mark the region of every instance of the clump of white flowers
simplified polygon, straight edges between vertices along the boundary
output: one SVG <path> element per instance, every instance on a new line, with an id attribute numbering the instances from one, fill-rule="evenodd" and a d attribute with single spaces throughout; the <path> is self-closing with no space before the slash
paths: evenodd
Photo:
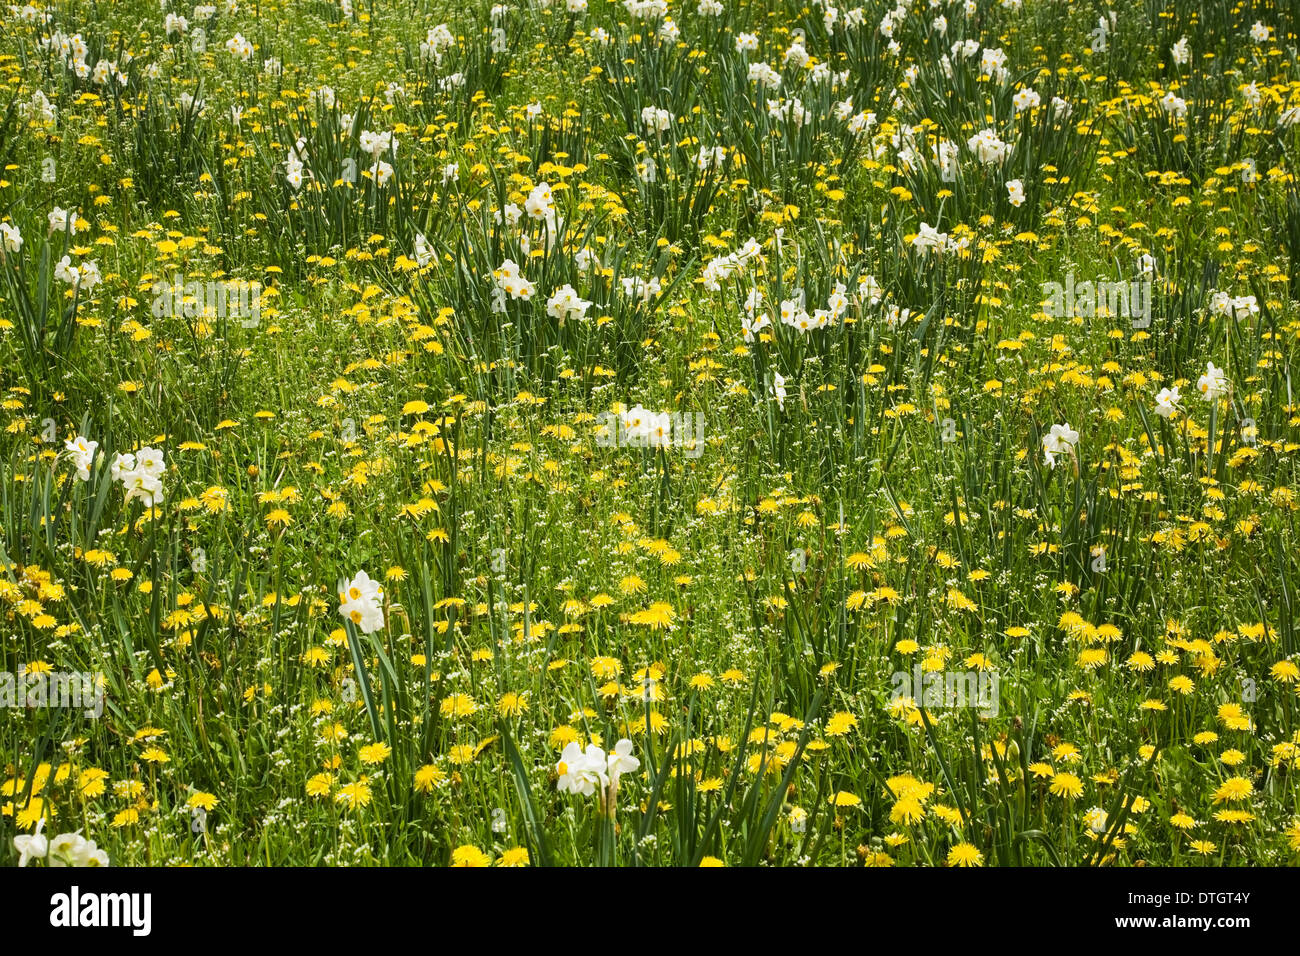
<path id="1" fill-rule="evenodd" d="M 795 297 L 780 302 L 780 319 L 783 324 L 804 333 L 817 329 L 824 329 L 833 323 L 838 324 L 841 320 L 850 303 L 845 293 L 847 289 L 843 283 L 837 283 L 834 290 L 828 298 L 827 309 L 815 309 L 811 314 L 806 310 L 804 290 L 796 290 Z"/>
<path id="2" fill-rule="evenodd" d="M 55 206 L 47 215 L 50 233 L 69 231 L 74 234 L 81 228 L 82 221 L 75 211 L 65 209 Z"/>
<path id="3" fill-rule="evenodd" d="M 1051 467 L 1055 467 L 1056 461 L 1056 455 L 1065 454 L 1070 456 L 1077 463 L 1075 448 L 1079 438 L 1078 432 L 1066 424 L 1053 424 L 1048 434 L 1043 437 L 1042 443 L 1044 451 L 1045 463 Z"/>
<path id="4" fill-rule="evenodd" d="M 1211 362 L 1207 362 L 1206 372 L 1198 380 L 1198 388 L 1206 401 L 1214 401 L 1228 393 L 1229 389 L 1228 381 L 1223 370 L 1218 368 Z"/>
<path id="5" fill-rule="evenodd" d="M 1215 291 L 1210 298 L 1209 308 L 1212 315 L 1217 316 L 1240 318 L 1247 317 L 1259 314 L 1259 306 L 1256 297 L 1252 295 L 1234 297 L 1223 291 Z"/>
<path id="6" fill-rule="evenodd" d="M 506 310 L 506 296 L 513 300 L 529 301 L 536 290 L 535 285 L 521 274 L 520 268 L 513 260 L 507 259 L 491 274 L 495 284 L 491 308 L 494 313 L 500 313 Z"/>
<path id="7" fill-rule="evenodd" d="M 547 315 L 556 319 L 562 324 L 569 318 L 580 320 L 587 319 L 587 312 L 593 303 L 580 297 L 570 284 L 566 284 L 554 292 L 547 302 Z"/>
<path id="8" fill-rule="evenodd" d="M 23 245 L 23 238 L 19 229 L 10 223 L 6 222 L 0 222 L 0 259 L 7 252 L 18 253 Z"/>
<path id="9" fill-rule="evenodd" d="M 663 132 L 671 128 L 674 118 L 670 112 L 664 109 L 653 106 L 646 106 L 641 113 L 642 122 L 650 131 Z"/>
<path id="10" fill-rule="evenodd" d="M 424 41 L 420 43 L 420 59 L 426 62 L 432 60 L 437 64 L 441 63 L 442 53 L 454 45 L 456 41 L 447 24 L 441 24 L 428 30 Z"/>
<path id="11" fill-rule="evenodd" d="M 117 455 L 110 465 L 110 473 L 114 481 L 120 481 L 126 490 L 126 502 L 138 499 L 146 509 L 151 509 L 165 497 L 160 475 L 165 471 L 164 455 L 160 450 L 145 447 L 136 452 Z"/>
<path id="12" fill-rule="evenodd" d="M 987 128 L 978 132 L 969 139 L 967 144 L 970 151 L 975 154 L 979 162 L 984 165 L 1000 165 L 1011 155 L 1011 146 L 1001 140 L 991 128 Z"/>
<path id="13" fill-rule="evenodd" d="M 671 444 L 672 434 L 672 416 L 666 411 L 657 413 L 646 409 L 638 404 L 620 413 L 618 421 L 620 443 L 634 447 L 666 447 Z"/>
<path id="14" fill-rule="evenodd" d="M 661 293 L 661 284 L 657 276 L 646 279 L 637 276 L 621 277 L 620 282 L 624 295 L 643 304 L 649 304 Z"/>
<path id="15" fill-rule="evenodd" d="M 912 239 L 912 246 L 923 255 L 928 255 L 931 251 L 941 253 L 948 249 L 950 245 L 950 236 L 925 222 L 920 222 L 918 233 Z"/>
<path id="16" fill-rule="evenodd" d="M 80 435 L 65 441 L 65 452 L 70 458 L 80 481 L 89 481 L 90 475 L 90 469 L 93 463 L 98 446 L 98 442 L 88 440 L 86 437 Z"/>
<path id="17" fill-rule="evenodd" d="M 1013 98 L 1013 103 L 1016 113 L 1024 112 L 1024 110 L 1036 108 L 1041 104 L 1041 97 L 1036 91 L 1031 88 L 1023 88 L 1016 93 Z"/>
<path id="18" fill-rule="evenodd" d="M 577 742 L 570 742 L 564 749 L 556 766 L 557 786 L 560 791 L 576 795 L 589 796 L 599 794 L 603 811 L 611 818 L 615 815 L 619 782 L 622 774 L 636 771 L 640 766 L 640 760 L 632 755 L 633 745 L 628 738 L 618 740 L 612 751 L 607 754 L 601 747 L 593 743 L 584 748 Z"/>
<path id="19" fill-rule="evenodd" d="M 304 154 L 306 147 L 306 138 L 299 138 L 294 146 L 289 149 L 285 164 L 285 171 L 286 181 L 296 193 L 301 187 L 307 174 L 304 159 Z"/>
<path id="20" fill-rule="evenodd" d="M 72 265 L 70 256 L 64 255 L 55 267 L 53 272 L 58 279 L 75 288 L 90 293 L 101 281 L 101 274 L 96 262 L 88 260 L 83 262 L 76 266 Z"/>
<path id="21" fill-rule="evenodd" d="M 1174 414 L 1181 399 L 1178 386 L 1163 388 L 1156 396 L 1156 404 L 1155 411 L 1162 417 L 1167 419 Z"/>
<path id="22" fill-rule="evenodd" d="M 365 634 L 370 634 L 384 627 L 383 596 L 383 589 L 379 582 L 372 580 L 363 569 L 353 579 L 342 584 L 339 591 L 340 606 L 339 613 Z"/>
<path id="23" fill-rule="evenodd" d="M 787 391 L 785 387 L 786 379 L 778 372 L 773 372 L 770 390 L 772 397 L 777 403 L 780 409 L 784 410 L 784 402 L 787 396 Z"/>
<path id="24" fill-rule="evenodd" d="M 227 51 L 233 56 L 242 62 L 247 62 L 252 58 L 254 51 L 253 45 L 250 41 L 243 37 L 241 33 L 236 33 L 233 37 L 228 40 L 226 44 Z"/>
<path id="25" fill-rule="evenodd" d="M 761 247 L 755 238 L 749 238 L 738 250 L 715 257 L 706 264 L 701 275 L 701 282 L 706 289 L 717 292 L 721 289 L 721 282 L 730 278 L 752 260 L 761 258 Z"/>
<path id="26" fill-rule="evenodd" d="M 42 817 L 38 822 L 33 833 L 29 835 L 20 835 L 13 838 L 13 844 L 19 855 L 18 867 L 25 867 L 33 859 L 44 860 L 49 867 L 108 867 L 110 861 L 106 852 L 96 846 L 95 841 L 86 839 L 78 832 L 60 834 L 51 839 L 41 833 L 46 819 Z"/>
<path id="27" fill-rule="evenodd" d="M 663 17 L 667 14 L 668 6 L 666 0 L 622 0 L 623 5 L 630 15 L 635 19 L 655 20 Z"/>

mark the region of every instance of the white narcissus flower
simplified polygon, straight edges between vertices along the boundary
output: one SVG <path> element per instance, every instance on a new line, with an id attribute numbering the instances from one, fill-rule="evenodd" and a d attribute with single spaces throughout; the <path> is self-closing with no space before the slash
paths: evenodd
<path id="1" fill-rule="evenodd" d="M 1164 388 L 1157 394 L 1155 411 L 1164 418 L 1168 418 L 1176 411 L 1181 398 L 1179 392 L 1179 388 L 1176 386 L 1172 388 Z"/>
<path id="2" fill-rule="evenodd" d="M 83 289 L 88 293 L 101 283 L 101 274 L 97 263 L 93 261 L 84 261 L 78 269 L 77 287 Z"/>
<path id="3" fill-rule="evenodd" d="M 889 327 L 894 328 L 904 325 L 908 322 L 912 314 L 911 310 L 906 308 L 901 308 L 896 305 L 890 305 L 885 311 L 883 316 L 884 320 Z"/>
<path id="4" fill-rule="evenodd" d="M 990 127 L 980 131 L 968 139 L 968 149 L 977 156 L 979 162 L 985 165 L 995 165 L 1004 162 L 1010 155 L 1012 150 L 1010 144 L 1003 142 Z"/>
<path id="5" fill-rule="evenodd" d="M 78 266 L 72 265 L 70 256 L 65 255 L 55 266 L 54 271 L 55 277 L 79 290 L 83 288 L 88 292 L 92 291 L 101 281 L 101 275 L 97 263 L 93 261 L 86 261 Z"/>
<path id="6" fill-rule="evenodd" d="M 152 478 L 160 477 L 165 470 L 164 456 L 160 450 L 145 446 L 135 453 L 135 468 Z"/>
<path id="7" fill-rule="evenodd" d="M 434 257 L 434 251 L 423 234 L 419 233 L 416 237 L 414 247 L 415 258 L 417 263 L 420 267 L 426 266 L 431 262 Z"/>
<path id="8" fill-rule="evenodd" d="M 927 253 L 933 250 L 941 252 L 947 247 L 949 235 L 941 231 L 925 222 L 920 222 L 919 231 L 912 241 L 912 246 L 922 253 Z"/>
<path id="9" fill-rule="evenodd" d="M 164 494 L 161 482 L 157 478 L 137 469 L 123 476 L 123 483 L 126 490 L 126 501 L 129 502 L 134 499 L 139 499 L 146 509 L 152 509 L 155 504 L 163 500 Z"/>
<path id="10" fill-rule="evenodd" d="M 637 447 L 643 447 L 649 442 L 652 413 L 638 404 L 620 414 L 620 423 L 625 443 Z"/>
<path id="11" fill-rule="evenodd" d="M 556 766 L 558 789 L 564 792 L 586 796 L 590 796 L 605 789 L 609 782 L 606 755 L 603 749 L 590 743 L 585 750 L 576 742 L 570 742 L 565 748 Z"/>
<path id="12" fill-rule="evenodd" d="M 581 299 L 571 285 L 567 284 L 556 290 L 547 303 L 547 315 L 563 322 L 570 317 L 580 320 L 585 319 L 588 311 L 592 305 L 591 301 Z"/>
<path id="13" fill-rule="evenodd" d="M 109 865 L 109 860 L 106 852 L 98 848 L 95 841 L 79 837 L 79 841 L 75 846 L 70 856 L 70 864 L 75 867 L 100 867 Z"/>
<path id="14" fill-rule="evenodd" d="M 651 131 L 662 132 L 670 128 L 674 120 L 673 115 L 667 110 L 648 105 L 641 111 L 641 118 L 646 127 Z"/>
<path id="15" fill-rule="evenodd" d="M 126 492 L 126 502 L 139 499 L 146 508 L 152 508 L 165 498 L 161 478 L 165 470 L 165 464 L 162 452 L 156 449 L 145 447 L 133 454 L 118 454 L 110 464 L 110 473 L 112 480 L 122 482 Z"/>
<path id="16" fill-rule="evenodd" d="M 1016 114 L 1025 110 L 1038 107 L 1041 103 L 1041 97 L 1036 91 L 1031 88 L 1025 88 L 1018 91 L 1013 98 L 1013 103 Z"/>
<path id="17" fill-rule="evenodd" d="M 23 238 L 19 229 L 10 223 L 0 223 L 0 252 L 17 252 L 22 248 Z"/>
<path id="18" fill-rule="evenodd" d="M 1181 118 L 1185 116 L 1187 111 L 1187 105 L 1185 100 L 1169 90 L 1160 100 L 1161 107 L 1174 118 Z"/>
<path id="19" fill-rule="evenodd" d="M 878 305 L 884 293 L 873 275 L 867 274 L 859 277 L 858 284 L 858 297 L 870 306 Z"/>
<path id="20" fill-rule="evenodd" d="M 1018 207 L 1022 205 L 1025 201 L 1025 195 L 1022 181 L 1018 179 L 1006 182 L 1006 186 L 1009 196 L 1009 200 L 1013 206 Z"/>
<path id="21" fill-rule="evenodd" d="M 535 285 L 523 276 L 518 265 L 513 260 L 507 259 L 502 264 L 493 274 L 496 286 L 496 293 L 499 298 L 499 302 L 494 303 L 494 311 L 504 311 L 504 298 L 507 294 L 513 299 L 521 299 L 528 301 L 535 292 Z"/>
<path id="22" fill-rule="evenodd" d="M 75 234 L 79 224 L 79 218 L 75 212 L 55 206 L 47 216 L 50 232 L 61 232 L 71 229 Z"/>
<path id="23" fill-rule="evenodd" d="M 1054 467 L 1056 462 L 1055 456 L 1059 454 L 1074 455 L 1074 448 L 1079 438 L 1079 433 L 1067 424 L 1053 424 L 1048 434 L 1043 437 L 1043 445 L 1046 465 Z"/>
<path id="24" fill-rule="evenodd" d="M 494 218 L 497 223 L 503 222 L 512 227 L 517 226 L 523 215 L 523 211 L 519 206 L 514 203 L 506 203 L 499 209 L 493 211 Z"/>
<path id="25" fill-rule="evenodd" d="M 349 620 L 365 634 L 372 633 L 384 627 L 383 598 L 383 589 L 379 582 L 372 580 L 363 569 L 350 581 L 345 583 L 339 594 L 341 604 L 339 611 L 344 618 Z"/>
<path id="26" fill-rule="evenodd" d="M 18 867 L 25 867 L 30 859 L 46 859 L 49 847 L 48 839 L 41 832 L 45 822 L 44 816 L 38 822 L 33 833 L 29 835 L 20 835 L 13 838 L 13 844 L 19 855 Z"/>
<path id="27" fill-rule="evenodd" d="M 1007 56 L 1004 51 L 999 48 L 987 48 L 982 51 L 980 68 L 982 73 L 986 75 L 992 75 L 1001 71 L 1006 64 Z"/>
<path id="28" fill-rule="evenodd" d="M 1216 291 L 1210 297 L 1209 308 L 1212 315 L 1219 316 L 1228 316 L 1238 319 L 1259 314 L 1259 306 L 1256 297 L 1252 295 L 1234 297 L 1223 291 Z"/>
<path id="29" fill-rule="evenodd" d="M 746 342 L 752 342 L 757 334 L 764 328 L 769 327 L 771 324 L 769 317 L 765 315 L 758 315 L 752 318 L 747 315 L 741 317 L 742 333 L 743 337 Z"/>
<path id="30" fill-rule="evenodd" d="M 375 181 L 377 186 L 381 188 L 385 187 L 392 176 L 394 172 L 392 165 L 385 161 L 381 160 L 373 165 L 369 171 Z"/>
<path id="31" fill-rule="evenodd" d="M 398 142 L 391 132 L 376 133 L 365 129 L 358 138 L 358 144 L 361 150 L 369 154 L 376 159 L 390 151 L 395 155 L 398 147 Z"/>
<path id="32" fill-rule="evenodd" d="M 135 455 L 128 453 L 116 455 L 110 466 L 110 474 L 113 481 L 123 481 L 126 474 L 135 469 Z"/>
<path id="33" fill-rule="evenodd" d="M 525 202 L 525 210 L 532 219 L 543 219 L 553 212 L 553 196 L 551 188 L 547 182 L 541 182 L 531 191 Z"/>
<path id="34" fill-rule="evenodd" d="M 638 758 L 632 755 L 633 744 L 630 739 L 624 738 L 619 740 L 608 756 L 607 772 L 611 782 L 616 783 L 622 774 L 636 771 L 641 766 Z"/>
<path id="35" fill-rule="evenodd" d="M 82 850 L 77 865 L 84 867 L 107 867 L 111 864 L 107 853 L 96 845 L 95 841 L 87 840 Z"/>
<path id="36" fill-rule="evenodd" d="M 778 404 L 779 408 L 784 409 L 784 402 L 787 396 L 787 392 L 785 388 L 786 379 L 778 372 L 774 372 L 772 381 L 771 390 L 772 395 Z"/>
<path id="37" fill-rule="evenodd" d="M 90 441 L 83 436 L 79 435 L 74 438 L 65 441 L 65 451 L 71 458 L 80 480 L 88 481 L 90 476 L 89 471 L 98 447 L 98 442 Z"/>
<path id="38" fill-rule="evenodd" d="M 634 276 L 620 278 L 620 283 L 625 295 L 633 299 L 639 299 L 641 303 L 648 303 L 658 296 L 661 290 L 661 285 L 657 277 L 653 277 L 647 280 Z"/>
<path id="39" fill-rule="evenodd" d="M 54 271 L 54 276 L 61 281 L 68 284 L 76 284 L 79 280 L 79 272 L 71 264 L 71 257 L 65 254 L 55 266 Z"/>
<path id="40" fill-rule="evenodd" d="M 183 113 L 197 115 L 203 112 L 207 101 L 203 99 L 197 99 L 191 94 L 187 92 L 179 95 L 177 101 Z M 203 33 L 200 29 L 197 33 Z"/>
<path id="41" fill-rule="evenodd" d="M 1206 372 L 1198 380 L 1198 388 L 1206 401 L 1213 401 L 1227 394 L 1229 388 L 1229 384 L 1223 371 L 1215 366 L 1212 362 L 1207 362 Z"/>
<path id="42" fill-rule="evenodd" d="M 232 38 L 227 41 L 226 48 L 231 55 L 243 62 L 248 62 L 251 58 L 254 52 L 253 44 L 245 38 L 240 33 L 236 33 Z"/>
<path id="43" fill-rule="evenodd" d="M 1259 306 L 1256 297 L 1252 295 L 1234 297 L 1231 304 L 1234 317 L 1239 319 L 1243 316 L 1251 316 L 1259 314 Z"/>
<path id="44" fill-rule="evenodd" d="M 109 865 L 109 859 L 105 851 L 97 847 L 95 841 L 86 839 L 79 832 L 59 834 L 49 842 L 48 855 L 48 865 L 52 867 L 96 867 Z"/>
<path id="45" fill-rule="evenodd" d="M 556 765 L 557 787 L 560 791 L 583 796 L 599 795 L 605 810 L 613 815 L 619 781 L 623 774 L 635 772 L 642 764 L 633 754 L 633 744 L 630 739 L 624 738 L 619 740 L 612 751 L 607 753 L 596 744 L 588 744 L 585 749 L 577 742 L 569 742 Z"/>
<path id="46" fill-rule="evenodd" d="M 671 443 L 672 426 L 671 421 L 671 416 L 667 411 L 658 413 L 650 413 L 647 424 L 647 443 L 652 447 L 668 447 Z"/>
<path id="47" fill-rule="evenodd" d="M 51 839 L 49 846 L 48 862 L 50 866 L 55 867 L 75 866 L 75 860 L 81 846 L 85 841 L 79 832 L 60 834 Z"/>

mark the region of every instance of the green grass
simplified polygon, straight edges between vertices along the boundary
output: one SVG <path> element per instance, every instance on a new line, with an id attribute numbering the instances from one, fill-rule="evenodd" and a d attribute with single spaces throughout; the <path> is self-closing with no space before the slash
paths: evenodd
<path id="1" fill-rule="evenodd" d="M 495 50 L 489 4 L 271 2 L 216 13 L 202 53 L 166 29 L 157 3 L 52 4 L 47 25 L 7 13 L 0 43 L 0 217 L 24 238 L 0 257 L 0 670 L 102 673 L 103 715 L 50 706 L 0 708 L 0 861 L 17 862 L 14 835 L 82 831 L 118 865 L 513 865 L 1278 865 L 1299 853 L 1296 406 L 1290 377 L 1300 326 L 1291 280 L 1300 254 L 1292 127 L 1278 121 L 1300 102 L 1295 15 L 1275 3 L 1154 2 L 1123 9 L 1103 51 L 1091 36 L 1104 4 L 912 5 L 887 44 L 879 1 L 828 33 L 819 8 L 731 1 L 717 18 L 674 4 L 675 40 L 617 3 L 509 7 Z M 1143 255 L 1154 265 L 1149 328 L 1120 315 L 1049 315 L 1047 282 L 1140 280 Z M 639 763 L 610 794 L 574 795 L 558 787 L 565 744 L 626 740 Z M 155 314 L 156 283 L 258 282 L 257 324 L 215 312 Z M 635 407 L 703 417 L 697 445 L 640 448 L 606 432 L 604 413 Z M 915 667 L 997 688 L 979 707 L 894 697 Z M 128 501 L 109 464 L 148 446 L 165 455 L 161 502 Z M 363 570 L 383 584 L 383 627 L 368 633 L 340 615 L 339 586 Z M 55 30 L 84 39 L 87 66 L 114 61 L 127 83 L 81 78 L 40 43 Z M 783 301 L 823 311 L 842 285 L 842 309 L 808 333 L 780 321 Z M 1004 81 L 952 52 L 965 39 L 1007 53 Z M 363 130 L 397 137 L 382 187 L 361 144 Z M 76 291 L 56 275 L 61 257 L 97 264 L 102 282 Z M 967 141 L 985 128 L 1013 147 L 1006 162 L 982 165 Z M 547 300 L 565 284 L 591 305 L 584 319 L 549 316 Z M 78 434 L 100 444 L 86 482 L 63 447 Z M 1257 311 L 1234 318 L 1214 309 L 1213 292 L 1255 297 Z M 782 90 L 755 91 L 748 67 L 762 60 L 781 72 Z M 1209 361 L 1224 372 L 1228 390 L 1209 401 L 1197 389 Z M 295 191 L 285 161 L 300 138 L 310 176 Z M 419 44 L 445 22 L 456 43 L 423 60 Z M 1079 435 L 1046 462 L 1043 440 L 1060 423 Z M 535 291 L 513 298 L 500 269 L 516 262 Z M 752 338 L 741 331 L 755 292 L 770 323 Z M 555 199 L 549 219 L 525 208 L 541 181 Z M 955 178 L 933 159 L 940 139 L 958 148 Z M 236 31 L 257 47 L 246 64 L 225 50 Z M 922 250 L 923 225 L 948 235 L 947 251 Z M 1162 418 L 1156 393 L 1178 386 L 1179 411 Z M 77 212 L 75 230 L 48 228 L 54 207 Z M 647 128 L 644 107 L 670 111 L 669 130 Z M 1187 102 L 1182 120 L 1160 104 L 1170 90 Z M 1041 104 L 1017 113 L 1015 93 L 1029 87 Z M 799 28 L 810 59 L 784 59 Z"/>

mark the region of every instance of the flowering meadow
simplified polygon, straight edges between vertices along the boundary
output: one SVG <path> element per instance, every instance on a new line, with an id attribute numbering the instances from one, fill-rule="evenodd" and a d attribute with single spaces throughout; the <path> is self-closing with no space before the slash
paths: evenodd
<path id="1" fill-rule="evenodd" d="M 1300 863 L 1300 474 L 1300 143 L 1300 8 L 1279 0 L 621 0 L 220 0 L 55 0 L 0 7 L 0 865 L 1257 866 Z"/>

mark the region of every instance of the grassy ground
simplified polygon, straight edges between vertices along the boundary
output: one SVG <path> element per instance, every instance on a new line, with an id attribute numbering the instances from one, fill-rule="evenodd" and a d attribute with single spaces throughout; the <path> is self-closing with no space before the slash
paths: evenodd
<path id="1" fill-rule="evenodd" d="M 11 837 L 79 832 L 115 864 L 1085 865 L 1294 863 L 1300 850 L 1296 496 L 1298 319 L 1300 26 L 1290 5 L 1266 2 L 1016 3 L 802 6 L 784 0 L 654 3 L 231 2 L 204 9 L 130 0 L 6 8 L 0 61 L 0 614 L 0 861 L 20 860 Z M 103 697 L 66 708 L 26 690 L 42 674 L 92 673 Z M 1099 304 L 1083 283 L 1125 283 Z M 102 863 L 74 840 L 51 852 Z"/>

